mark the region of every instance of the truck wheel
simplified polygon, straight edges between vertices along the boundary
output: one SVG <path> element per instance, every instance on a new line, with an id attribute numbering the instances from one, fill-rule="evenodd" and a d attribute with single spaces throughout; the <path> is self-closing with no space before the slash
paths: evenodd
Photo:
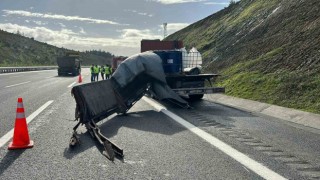
<path id="1" fill-rule="evenodd" d="M 203 98 L 204 94 L 196 94 L 192 95 L 189 95 L 189 99 L 193 101 L 195 100 L 199 100 Z"/>

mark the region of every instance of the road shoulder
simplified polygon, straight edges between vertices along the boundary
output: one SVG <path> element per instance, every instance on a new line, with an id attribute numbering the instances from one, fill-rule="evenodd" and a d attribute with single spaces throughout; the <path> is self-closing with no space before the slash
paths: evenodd
<path id="1" fill-rule="evenodd" d="M 259 113 L 277 118 L 283 120 L 295 123 L 309 127 L 313 128 L 320 129 L 320 115 L 318 114 L 311 113 L 298 110 L 269 104 L 245 99 L 238 98 L 221 94 L 211 94 L 204 97 L 208 99 L 208 100 L 221 104 L 229 106 L 247 111 L 257 113 Z"/>

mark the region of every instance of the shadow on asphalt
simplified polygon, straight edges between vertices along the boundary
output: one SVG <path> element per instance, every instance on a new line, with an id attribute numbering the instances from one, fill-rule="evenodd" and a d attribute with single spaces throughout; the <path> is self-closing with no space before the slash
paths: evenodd
<path id="1" fill-rule="evenodd" d="M 13 164 L 15 160 L 19 158 L 21 155 L 26 149 L 16 149 L 18 150 L 8 151 L 6 154 L 1 160 L 0 163 L 0 174 L 4 174 L 2 173 Z"/>
<path id="2" fill-rule="evenodd" d="M 157 111 L 149 110 L 148 111 L 144 111 L 132 112 L 128 113 L 125 117 L 124 115 L 116 116 L 113 118 L 100 125 L 101 131 L 104 134 L 108 137 L 112 137 L 116 135 L 119 129 L 123 127 L 134 129 L 142 131 L 156 133 L 166 135 L 172 135 L 181 131 L 182 131 L 186 130 L 182 127 L 178 126 L 173 126 L 174 121 L 165 121 L 164 117 L 169 119 L 171 118 L 164 116 L 166 115 L 159 115 Z"/>
<path id="3" fill-rule="evenodd" d="M 73 147 L 66 147 L 63 154 L 64 154 L 64 157 L 68 159 L 71 159 L 77 155 L 93 147 L 94 146 L 96 146 L 99 151 L 101 154 L 101 155 L 105 156 L 104 153 L 104 149 L 102 145 L 96 139 L 91 136 L 89 132 L 85 132 L 87 133 L 78 134 L 78 135 L 80 139 L 80 144 L 77 145 Z M 115 158 L 123 162 L 123 158 L 119 156 L 116 155 Z"/>
<path id="4" fill-rule="evenodd" d="M 125 127 L 132 129 L 137 129 L 137 130 L 167 135 L 171 135 L 185 130 L 185 129 L 179 126 L 174 126 L 172 121 L 164 121 L 163 117 L 166 115 L 159 116 L 156 111 L 149 110 L 145 111 L 131 112 L 124 115 L 117 115 L 110 119 L 105 119 L 97 123 L 99 126 L 101 132 L 105 137 L 110 138 L 118 134 L 118 129 Z M 79 135 L 80 141 L 80 145 L 73 147 L 66 147 L 64 151 L 64 158 L 70 159 L 92 147 L 95 145 L 102 155 L 104 150 L 103 146 L 94 138 L 87 132 Z M 117 159 L 123 162 L 123 158 L 115 156 Z M 120 142 L 119 146 L 122 147 Z"/>
<path id="5" fill-rule="evenodd" d="M 223 127 L 227 127 L 231 128 L 236 126 L 234 124 L 238 118 L 247 118 L 258 117 L 252 114 L 252 113 L 235 108 L 215 103 L 205 99 L 191 101 L 190 99 L 185 99 L 189 102 L 190 109 L 186 109 L 180 108 L 169 103 L 164 102 L 163 105 L 169 110 L 175 113 L 181 117 L 188 121 L 194 125 L 200 127 L 208 127 L 212 126 Z M 204 121 L 206 123 L 200 123 Z"/>
<path id="6" fill-rule="evenodd" d="M 70 76 L 72 75 L 68 76 L 59 76 L 57 75 L 52 77 L 59 78 L 70 78 L 68 79 L 77 77 L 79 76 Z"/>
<path id="7" fill-rule="evenodd" d="M 110 117 L 100 121 L 97 123 L 100 128 L 101 133 L 107 138 L 111 138 L 118 134 L 119 129 L 124 127 L 138 130 L 142 131 L 162 134 L 167 135 L 172 135 L 179 132 L 187 130 L 173 121 L 164 120 L 164 117 L 171 119 L 163 115 L 159 115 L 158 112 L 151 110 L 146 111 L 140 111 L 127 113 L 126 115 L 119 115 Z M 169 103 L 163 103 L 169 110 L 171 110 L 187 120 L 192 124 L 197 125 L 196 119 L 190 117 L 189 112 L 193 110 L 198 114 L 205 114 L 210 119 L 214 122 L 219 123 L 223 125 L 228 127 L 232 127 L 234 122 L 234 117 L 255 117 L 247 112 L 218 104 L 205 100 L 200 100 L 198 101 L 189 101 L 190 105 L 193 109 L 184 109 L 173 105 Z M 71 159 L 75 156 L 95 146 L 96 146 L 102 156 L 104 150 L 103 146 L 87 132 L 79 135 L 81 143 L 75 147 L 71 148 L 69 147 L 65 148 L 64 155 L 67 159 Z M 201 124 L 202 127 L 207 126 L 211 125 Z M 121 161 L 121 157 L 117 159 Z M 121 143 L 119 145 L 121 148 Z"/>

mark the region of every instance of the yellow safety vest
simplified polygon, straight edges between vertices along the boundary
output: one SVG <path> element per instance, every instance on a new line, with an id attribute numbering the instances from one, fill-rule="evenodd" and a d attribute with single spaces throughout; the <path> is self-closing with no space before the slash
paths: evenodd
<path id="1" fill-rule="evenodd" d="M 110 67 L 106 67 L 105 70 L 105 74 L 109 75 L 110 73 L 111 75 L 111 68 Z"/>
<path id="2" fill-rule="evenodd" d="M 94 69 L 94 73 L 99 73 L 99 67 L 96 67 L 95 65 Z"/>

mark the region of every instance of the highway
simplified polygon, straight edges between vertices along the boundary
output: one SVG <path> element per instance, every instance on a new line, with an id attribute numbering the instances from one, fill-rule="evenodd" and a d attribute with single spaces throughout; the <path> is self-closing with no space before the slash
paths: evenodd
<path id="1" fill-rule="evenodd" d="M 206 95 L 202 101 L 190 102 L 192 109 L 183 109 L 164 102 L 157 102 L 145 96 L 133 106 L 126 116 L 115 114 L 99 122 L 102 133 L 122 148 L 125 155 L 123 159 L 116 158 L 114 162 L 109 161 L 102 153 L 103 148 L 87 133 L 84 125 L 79 128 L 81 144 L 73 149 L 69 147 L 69 140 L 72 133 L 72 129 L 76 124 L 74 118 L 75 102 L 70 92 L 72 87 L 78 85 L 78 77 L 58 77 L 56 69 L 44 71 L 0 74 L 0 110 L 0 179 L 148 179 L 320 179 L 320 129 L 311 128 L 256 113 L 252 113 L 212 102 L 210 95 Z M 27 119 L 30 138 L 34 141 L 34 147 L 30 149 L 16 150 L 7 150 L 8 143 L 12 140 L 8 137 L 14 126 L 17 98 L 22 96 Z M 83 83 L 90 83 L 89 69 L 83 69 Z"/>

